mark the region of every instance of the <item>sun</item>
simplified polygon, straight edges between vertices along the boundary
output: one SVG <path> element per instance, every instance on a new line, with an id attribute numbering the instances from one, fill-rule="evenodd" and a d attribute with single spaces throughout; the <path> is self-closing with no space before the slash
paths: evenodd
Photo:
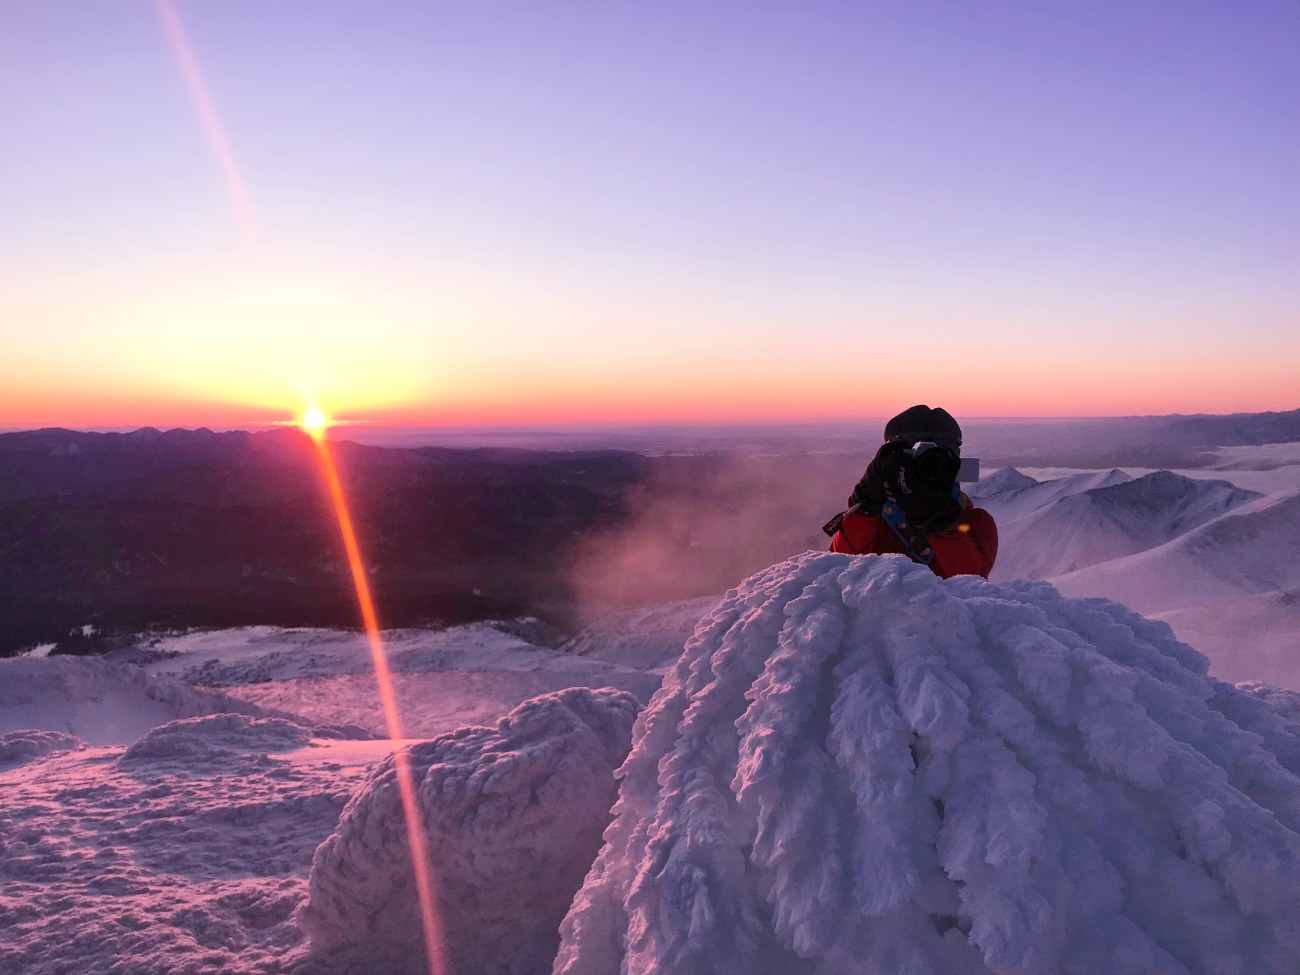
<path id="1" fill-rule="evenodd" d="M 329 419 L 319 407 L 313 406 L 306 409 L 301 417 L 300 424 L 313 438 L 320 439 L 329 425 Z"/>

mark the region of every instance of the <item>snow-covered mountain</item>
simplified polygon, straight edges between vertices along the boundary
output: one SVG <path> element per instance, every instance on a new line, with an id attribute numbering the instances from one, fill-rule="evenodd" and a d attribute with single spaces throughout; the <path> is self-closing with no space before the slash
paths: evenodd
<path id="1" fill-rule="evenodd" d="M 1065 594 L 1099 596 L 1119 600 L 1141 612 L 1159 615 L 1173 626 L 1178 635 L 1208 654 L 1225 679 L 1258 679 L 1300 689 L 1300 492 L 1271 495 L 1237 508 L 1156 548 L 1061 575 L 1052 580 Z"/>
<path id="2" fill-rule="evenodd" d="M 1101 595 L 1120 600 L 1140 612 L 1162 612 L 1224 599 L 1228 596 L 1290 590 L 1300 587 L 1300 493 L 1269 496 L 1242 507 L 1152 550 L 1064 575 L 1055 580 L 1063 592 L 1076 595 Z"/>
<path id="3" fill-rule="evenodd" d="M 1118 472 L 1046 482 L 988 498 L 988 506 L 999 519 L 1000 551 L 991 579 L 1049 579 L 1082 568 L 1157 547 L 1260 496 L 1240 489 L 1225 481 L 1195 480 L 1163 470 L 1134 479 L 1115 477 Z M 1097 486 L 1079 488 L 1096 480 Z"/>
<path id="4" fill-rule="evenodd" d="M 1300 690 L 1300 525 L 1294 450 L 1261 459 L 1259 447 L 1248 457 L 1226 450 L 1221 466 L 1224 476 L 1239 480 L 1238 469 L 1267 467 L 1267 495 L 1195 471 L 1196 478 L 1161 470 L 1133 477 L 1123 471 L 1089 472 L 1039 482 L 1014 469 L 1004 469 L 971 487 L 971 497 L 996 516 L 1001 545 L 992 580 L 1048 579 L 1070 595 L 1108 597 L 1168 622 L 1179 636 L 1209 656 L 1214 673 L 1225 680 L 1261 680 Z"/>
<path id="5" fill-rule="evenodd" d="M 1012 468 L 1005 468 L 968 487 L 967 493 L 983 507 L 990 511 L 1001 524 L 1029 515 L 1064 498 L 1084 491 L 1116 485 L 1131 480 L 1131 476 L 1119 469 L 1082 473 L 1040 482 Z"/>

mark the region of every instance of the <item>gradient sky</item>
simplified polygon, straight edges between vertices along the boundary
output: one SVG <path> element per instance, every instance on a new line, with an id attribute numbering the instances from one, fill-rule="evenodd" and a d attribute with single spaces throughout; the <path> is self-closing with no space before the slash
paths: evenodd
<path id="1" fill-rule="evenodd" d="M 425 424 L 754 420 L 887 415 L 920 400 L 968 415 L 1032 416 L 1267 410 L 1300 407 L 1300 5 L 1289 0 L 1070 2 L 442 2 L 438 0 L 5 0 L 0 14 L 0 426 L 227 425 L 286 416 L 314 400 L 336 415 Z M 217 114 L 206 118 L 165 20 L 173 2 Z"/>

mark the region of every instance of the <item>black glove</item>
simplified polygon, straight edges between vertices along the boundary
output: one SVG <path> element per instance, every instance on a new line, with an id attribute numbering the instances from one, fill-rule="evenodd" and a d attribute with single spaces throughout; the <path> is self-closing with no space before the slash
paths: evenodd
<path id="1" fill-rule="evenodd" d="M 906 455 L 907 445 L 896 442 L 886 442 L 881 447 L 856 486 L 849 500 L 850 506 L 858 505 L 865 514 L 879 514 L 889 494 L 897 499 L 899 495 L 898 479 Z"/>

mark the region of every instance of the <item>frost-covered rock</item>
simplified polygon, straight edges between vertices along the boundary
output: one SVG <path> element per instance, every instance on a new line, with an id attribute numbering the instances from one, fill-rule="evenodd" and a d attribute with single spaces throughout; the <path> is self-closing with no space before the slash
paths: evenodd
<path id="1" fill-rule="evenodd" d="M 1296 730 L 1260 698 L 1209 677 L 1205 658 L 1174 639 L 1169 629 L 1106 601 L 1067 599 L 1046 583 L 989 584 L 974 576 L 945 581 L 900 558 L 809 554 L 759 573 L 730 594 L 700 627 L 639 722 L 606 842 L 564 922 L 555 971 L 561 975 L 726 975 L 899 975 L 1252 973 L 1294 971 L 1300 948 L 1300 745 Z"/>
<path id="2" fill-rule="evenodd" d="M 630 692 L 574 688 L 525 701 L 493 728 L 467 728 L 408 748 L 434 869 L 450 970 L 458 975 L 523 975 L 548 971 L 558 943 L 558 925 L 600 845 L 616 794 L 614 773 L 628 752 L 638 701 Z M 426 973 L 421 923 L 393 758 L 380 765 L 346 807 L 336 831 L 318 848 L 312 867 L 309 898 L 298 917 L 313 946 L 308 971 L 388 975 Z"/>

